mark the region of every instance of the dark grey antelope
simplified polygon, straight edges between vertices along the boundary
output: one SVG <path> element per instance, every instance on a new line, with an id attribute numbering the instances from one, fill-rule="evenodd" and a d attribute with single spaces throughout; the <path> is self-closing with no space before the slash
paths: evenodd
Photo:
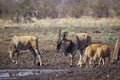
<path id="1" fill-rule="evenodd" d="M 71 57 L 71 61 L 70 65 L 73 65 L 73 60 L 76 52 L 77 53 L 79 50 L 79 54 L 80 56 L 79 61 L 77 65 L 79 65 L 79 64 L 82 59 L 83 54 L 83 50 L 91 43 L 91 37 L 86 33 L 78 33 L 72 32 L 66 33 L 65 31 L 62 38 L 61 33 L 61 29 L 59 32 L 59 36 L 57 42 L 57 51 L 59 51 L 61 49 L 65 56 L 69 55 L 67 54 L 69 53 Z"/>

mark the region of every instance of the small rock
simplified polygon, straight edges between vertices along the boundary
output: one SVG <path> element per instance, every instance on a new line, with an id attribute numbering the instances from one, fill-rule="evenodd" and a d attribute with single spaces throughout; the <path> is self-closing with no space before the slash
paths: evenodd
<path id="1" fill-rule="evenodd" d="M 111 75 L 107 74 L 107 78 L 111 77 L 109 76 Z"/>

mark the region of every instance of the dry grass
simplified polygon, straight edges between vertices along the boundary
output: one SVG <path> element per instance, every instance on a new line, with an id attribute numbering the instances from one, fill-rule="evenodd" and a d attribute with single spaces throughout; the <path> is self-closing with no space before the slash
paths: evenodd
<path id="1" fill-rule="evenodd" d="M 73 18 L 66 18 L 56 19 L 52 19 L 46 18 L 48 19 L 43 19 L 35 21 L 36 22 L 26 23 L 12 23 L 9 19 L 8 21 L 2 20 L 0 20 L 0 27 L 15 27 L 13 26 L 20 27 L 39 27 L 37 26 L 44 27 L 103 27 L 110 26 L 108 27 L 115 26 L 120 26 L 120 19 L 116 18 L 103 18 L 99 19 L 87 18 L 81 18 L 77 19 Z"/>
<path id="2" fill-rule="evenodd" d="M 87 32 L 87 29 L 94 28 L 98 28 L 97 30 L 101 31 L 101 33 L 104 28 L 104 33 L 102 34 L 96 34 L 92 32 L 89 32 L 89 34 L 93 37 L 91 38 L 99 40 L 104 41 L 112 40 L 115 41 L 119 33 L 118 34 L 114 34 L 110 33 L 111 27 L 113 28 L 114 27 L 120 27 L 120 19 L 116 18 L 106 18 L 96 19 L 83 17 L 83 18 L 76 19 L 74 18 L 69 18 L 53 19 L 48 19 L 50 18 L 38 20 L 36 22 L 28 23 L 13 23 L 10 21 L 0 20 L 0 28 L 9 27 L 20 27 L 24 29 L 24 28 L 27 29 L 31 29 L 31 31 L 29 32 L 18 33 L 18 34 L 23 35 L 28 35 L 33 34 L 37 36 L 41 39 L 46 40 L 56 40 L 57 36 L 57 34 L 53 33 L 55 32 L 50 30 L 47 28 L 56 28 L 60 27 L 61 28 L 66 28 L 62 31 L 64 32 L 65 31 L 74 31 L 76 30 L 75 27 L 82 29 L 83 27 Z M 38 28 L 37 27 L 41 28 L 45 28 L 46 29 L 40 32 L 41 33 L 35 32 L 36 33 L 32 32 L 33 27 L 34 28 Z M 1 36 L 5 37 L 10 33 L 5 32 L 4 33 L 0 35 L 0 38 Z M 49 30 L 47 30 L 46 34 L 44 34 L 46 30 L 47 29 Z"/>

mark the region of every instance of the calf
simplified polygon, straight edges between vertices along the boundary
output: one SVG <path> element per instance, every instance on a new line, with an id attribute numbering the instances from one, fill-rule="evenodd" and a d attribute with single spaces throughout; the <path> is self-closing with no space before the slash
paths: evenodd
<path id="1" fill-rule="evenodd" d="M 91 68 L 93 64 L 94 66 L 93 59 L 93 58 L 97 49 L 97 48 L 101 46 L 101 44 L 91 44 L 85 49 L 85 53 L 84 53 L 82 61 L 78 64 L 80 64 L 80 68 L 82 68 L 85 64 L 87 68 L 89 65 Z"/>
<path id="2" fill-rule="evenodd" d="M 108 57 L 110 62 L 110 54 L 111 56 L 110 47 L 107 45 L 101 45 L 101 47 L 98 47 L 95 54 L 93 59 L 96 60 L 98 57 L 99 61 L 99 66 L 106 64 L 105 63 L 105 58 Z M 102 61 L 102 65 L 101 63 Z"/>

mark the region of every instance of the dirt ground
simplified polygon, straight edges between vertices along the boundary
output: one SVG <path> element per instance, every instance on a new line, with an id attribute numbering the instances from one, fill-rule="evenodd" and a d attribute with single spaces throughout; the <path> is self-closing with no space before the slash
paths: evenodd
<path id="1" fill-rule="evenodd" d="M 56 52 L 56 40 L 48 40 L 44 41 L 39 39 L 39 51 L 40 49 L 43 65 L 44 66 L 38 66 L 36 62 L 36 65 L 32 65 L 32 61 L 33 59 L 31 54 L 29 50 L 23 51 L 21 53 L 18 60 L 18 65 L 16 65 L 12 63 L 8 60 L 9 61 L 6 61 L 8 56 L 8 53 L 7 53 L 9 46 L 9 41 L 12 36 L 16 34 L 18 35 L 19 34 L 28 32 L 28 35 L 31 29 L 27 29 L 17 28 L 15 27 L 11 28 L 5 27 L 7 28 L 1 28 L 0 30 L 0 34 L 7 33 L 3 35 L 5 36 L 0 36 L 1 40 L 0 41 L 0 69 L 37 69 L 69 69 L 69 71 L 60 72 L 56 72 L 45 74 L 38 75 L 34 76 L 18 77 L 17 78 L 17 79 L 22 80 L 27 80 L 25 79 L 32 80 L 120 80 L 120 67 L 119 63 L 116 65 L 104 65 L 106 66 L 99 68 L 101 67 L 91 68 L 83 68 L 81 69 L 76 65 L 78 61 L 79 57 L 79 55 L 77 54 L 75 55 L 74 64 L 73 66 L 70 66 L 70 56 L 65 57 L 62 52 Z M 92 40 L 92 42 L 97 43 L 108 44 L 111 48 L 111 52 L 113 51 L 114 47 L 115 41 L 109 40 L 111 41 L 103 41 L 96 38 L 97 37 L 102 37 L 104 34 L 109 33 L 110 33 L 116 36 L 119 36 L 120 32 L 120 28 L 110 28 L 108 32 L 104 31 L 107 29 L 103 29 L 101 32 L 99 29 L 100 28 L 75 28 L 74 30 L 77 32 L 86 32 L 91 34 L 91 33 L 95 34 Z M 48 30 L 46 29 L 38 28 L 34 28 L 32 29 L 33 33 L 41 33 L 42 30 Z M 65 29 L 63 28 L 50 28 L 49 30 L 56 34 L 58 33 L 59 29 Z"/>

